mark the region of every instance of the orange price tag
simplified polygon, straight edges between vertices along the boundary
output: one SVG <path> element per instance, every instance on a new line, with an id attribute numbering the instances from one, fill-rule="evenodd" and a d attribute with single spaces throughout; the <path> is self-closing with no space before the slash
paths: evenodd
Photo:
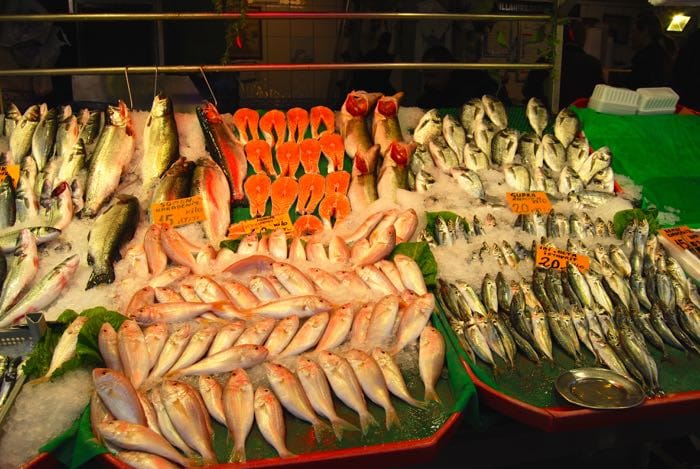
<path id="1" fill-rule="evenodd" d="M 533 192 L 506 192 L 506 199 L 512 212 L 518 214 L 528 214 L 538 212 L 543 214 L 549 212 L 552 208 L 551 203 L 545 192 L 537 191 Z"/>
<path id="2" fill-rule="evenodd" d="M 678 226 L 680 227 L 668 228 L 659 230 L 664 237 L 683 250 L 689 250 L 695 255 L 700 257 L 700 234 L 691 229 L 686 226 Z"/>
<path id="3" fill-rule="evenodd" d="M 204 212 L 203 201 L 201 195 L 196 195 L 191 197 L 172 200 L 151 204 L 151 218 L 154 223 L 167 223 L 173 226 L 181 226 L 205 220 L 206 216 Z"/>
<path id="4" fill-rule="evenodd" d="M 10 176 L 13 182 L 13 186 L 16 187 L 18 183 L 20 175 L 20 165 L 9 165 L 7 166 L 0 166 L 0 180 L 4 179 L 5 176 L 8 175 Z"/>
<path id="5" fill-rule="evenodd" d="M 548 246 L 538 245 L 536 253 L 535 264 L 541 267 L 562 270 L 566 270 L 568 263 L 572 263 L 577 266 L 581 272 L 585 272 L 589 269 L 590 261 L 588 256 L 567 251 Z"/>
<path id="6" fill-rule="evenodd" d="M 254 232 L 273 231 L 280 228 L 284 229 L 285 233 L 290 234 L 294 233 L 294 226 L 288 213 L 284 214 L 265 216 L 239 222 L 231 225 L 228 232 L 228 237 L 235 239 L 241 236 Z"/>

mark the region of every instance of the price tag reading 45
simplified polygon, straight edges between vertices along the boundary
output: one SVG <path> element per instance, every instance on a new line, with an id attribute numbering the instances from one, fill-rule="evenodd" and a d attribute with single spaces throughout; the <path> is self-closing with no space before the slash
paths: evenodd
<path id="1" fill-rule="evenodd" d="M 536 253 L 535 264 L 541 267 L 562 270 L 566 270 L 568 263 L 572 263 L 577 266 L 581 272 L 585 272 L 589 269 L 590 263 L 588 256 L 574 253 L 556 248 L 538 245 Z"/>
<path id="2" fill-rule="evenodd" d="M 688 250 L 696 256 L 700 257 L 700 234 L 692 230 L 686 226 L 663 229 L 659 230 L 663 236 L 680 248 L 684 250 Z"/>
<path id="3" fill-rule="evenodd" d="M 536 191 L 534 192 L 506 192 L 506 199 L 512 212 L 518 214 L 528 214 L 538 212 L 543 214 L 548 213 L 551 209 L 551 203 L 545 192 Z"/>
<path id="4" fill-rule="evenodd" d="M 151 217 L 154 223 L 167 223 L 173 226 L 180 226 L 202 221 L 206 219 L 201 195 L 196 195 L 191 197 L 171 200 L 159 203 L 155 203 L 151 205 Z"/>

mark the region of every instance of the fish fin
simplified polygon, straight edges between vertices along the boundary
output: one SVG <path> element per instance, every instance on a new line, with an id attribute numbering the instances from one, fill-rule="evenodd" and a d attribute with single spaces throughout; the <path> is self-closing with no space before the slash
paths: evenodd
<path id="1" fill-rule="evenodd" d="M 115 275 L 113 267 L 110 265 L 106 272 L 102 272 L 98 273 L 97 271 L 93 270 L 89 278 L 87 285 L 85 289 L 88 290 L 92 288 L 101 284 L 109 284 L 113 283 L 115 279 Z"/>
<path id="2" fill-rule="evenodd" d="M 393 406 L 389 406 L 385 411 L 386 416 L 385 421 L 386 427 L 389 431 L 393 426 L 400 427 L 401 423 L 399 417 L 396 411 Z"/>
<path id="3" fill-rule="evenodd" d="M 332 421 L 332 427 L 337 439 L 340 441 L 342 440 L 343 432 L 344 430 L 353 431 L 361 431 L 357 427 L 353 425 L 349 422 L 339 417 L 338 417 Z"/>
<path id="4" fill-rule="evenodd" d="M 238 448 L 234 447 L 230 456 L 228 462 L 237 462 L 244 463 L 247 461 L 245 449 L 245 446 L 241 447 L 243 448 Z"/>
<path id="5" fill-rule="evenodd" d="M 366 411 L 360 414 L 360 423 L 363 435 L 366 435 L 370 426 L 374 425 L 378 425 L 376 419 L 368 412 L 370 411 Z"/>
<path id="6" fill-rule="evenodd" d="M 442 404 L 442 402 L 435 389 L 431 387 L 432 388 L 426 388 L 425 393 L 425 401 L 434 401 L 440 404 Z"/>
<path id="7" fill-rule="evenodd" d="M 325 423 L 320 420 L 317 421 L 317 422 L 313 424 L 313 426 L 315 437 L 317 442 L 321 442 L 321 433 L 326 432 L 331 430 L 331 427 Z"/>

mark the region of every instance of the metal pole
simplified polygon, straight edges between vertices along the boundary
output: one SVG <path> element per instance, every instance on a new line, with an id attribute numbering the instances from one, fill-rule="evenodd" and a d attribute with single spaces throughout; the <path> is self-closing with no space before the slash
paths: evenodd
<path id="1" fill-rule="evenodd" d="M 448 69 L 481 70 L 521 70 L 536 69 L 545 70 L 553 68 L 551 64 L 541 63 L 520 63 L 516 64 L 500 63 L 323 63 L 311 64 L 249 64 L 227 65 L 204 65 L 200 66 L 192 65 L 158 66 L 158 73 L 197 73 L 201 70 L 208 73 L 225 72 L 268 71 L 313 71 L 336 70 L 381 70 L 385 69 L 408 70 Z M 14 69 L 0 70 L 0 77 L 9 76 L 48 76 L 71 75 L 94 75 L 123 74 L 126 67 L 73 67 L 71 68 L 52 68 Z M 154 74 L 156 66 L 135 66 L 127 68 L 130 74 Z"/>
<path id="2" fill-rule="evenodd" d="M 401 20 L 405 21 L 426 20 L 465 21 L 548 21 L 552 18 L 548 15 L 498 14 L 417 13 L 393 13 L 347 12 L 250 12 L 245 15 L 248 20 L 296 20 L 300 19 L 321 20 Z M 72 22 L 117 21 L 230 21 L 239 19 L 242 15 L 234 12 L 218 13 L 84 13 L 62 14 L 30 14 L 0 15 L 0 22 Z"/>
<path id="3" fill-rule="evenodd" d="M 552 33 L 554 36 L 553 67 L 550 73 L 550 81 L 551 85 L 550 102 L 551 109 L 553 114 L 558 113 L 559 109 L 561 77 L 564 27 L 559 18 L 559 5 L 563 2 L 560 0 L 555 0 L 553 5 L 552 26 Z M 567 105 L 570 103 L 564 103 Z"/>

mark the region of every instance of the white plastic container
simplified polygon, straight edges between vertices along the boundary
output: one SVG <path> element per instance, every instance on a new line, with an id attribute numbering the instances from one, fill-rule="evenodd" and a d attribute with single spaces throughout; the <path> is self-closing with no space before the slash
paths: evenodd
<path id="1" fill-rule="evenodd" d="M 668 87 L 656 87 L 652 88 L 640 88 L 636 90 L 639 95 L 639 100 L 637 113 L 641 115 L 670 114 L 675 113 L 676 107 L 679 97 L 677 93 L 672 89 Z"/>
<path id="2" fill-rule="evenodd" d="M 603 84 L 598 84 L 595 87 L 589 101 L 588 107 L 602 113 L 621 115 L 631 115 L 637 113 L 640 96 L 636 91 L 624 88 L 619 88 L 610 86 Z"/>

